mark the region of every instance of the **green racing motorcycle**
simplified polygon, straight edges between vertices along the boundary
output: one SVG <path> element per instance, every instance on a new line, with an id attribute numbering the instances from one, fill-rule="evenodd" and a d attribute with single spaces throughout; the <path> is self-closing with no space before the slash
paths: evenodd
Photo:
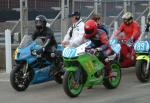
<path id="1" fill-rule="evenodd" d="M 100 59 L 95 55 L 86 51 L 86 47 L 90 46 L 91 45 L 91 41 L 89 41 L 85 43 L 76 48 L 69 47 L 64 49 L 63 53 L 64 63 L 64 67 L 65 73 L 63 79 L 63 87 L 66 94 L 70 97 L 77 97 L 81 92 L 84 86 L 85 87 L 93 87 L 94 85 L 98 85 L 102 84 L 108 89 L 112 89 L 117 88 L 120 83 L 121 77 L 121 70 L 119 65 L 116 59 L 116 55 L 113 55 L 107 58 L 109 65 L 110 69 L 107 69 Z"/>
<path id="2" fill-rule="evenodd" d="M 135 49 L 137 58 L 135 59 L 137 59 L 136 66 L 136 75 L 139 81 L 143 83 L 148 82 L 150 78 L 150 33 L 146 32 L 145 32 L 137 42 L 135 43 L 134 48 Z"/>

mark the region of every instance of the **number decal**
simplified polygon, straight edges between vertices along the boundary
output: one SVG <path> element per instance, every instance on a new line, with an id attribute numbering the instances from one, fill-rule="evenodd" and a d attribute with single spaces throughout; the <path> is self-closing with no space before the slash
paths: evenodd
<path id="1" fill-rule="evenodd" d="M 149 48 L 149 43 L 146 41 L 139 41 L 135 44 L 134 48 L 136 51 L 145 52 L 147 52 L 148 51 L 150 47 Z"/>
<path id="2" fill-rule="evenodd" d="M 113 45 L 117 43 L 119 41 L 115 38 L 114 38 L 109 41 L 110 45 Z"/>
<path id="3" fill-rule="evenodd" d="M 68 58 L 73 57 L 75 57 L 76 51 L 76 49 L 74 48 L 65 48 L 63 52 L 63 56 Z"/>

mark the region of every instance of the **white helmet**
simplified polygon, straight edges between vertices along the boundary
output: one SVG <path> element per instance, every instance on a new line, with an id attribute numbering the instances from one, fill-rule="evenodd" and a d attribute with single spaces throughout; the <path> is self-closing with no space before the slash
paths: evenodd
<path id="1" fill-rule="evenodd" d="M 133 21 L 133 16 L 131 12 L 126 12 L 122 17 L 123 20 L 126 25 L 128 25 L 132 23 Z"/>
<path id="2" fill-rule="evenodd" d="M 133 14 L 130 12 L 126 12 L 122 17 L 122 19 L 128 19 L 133 18 Z"/>

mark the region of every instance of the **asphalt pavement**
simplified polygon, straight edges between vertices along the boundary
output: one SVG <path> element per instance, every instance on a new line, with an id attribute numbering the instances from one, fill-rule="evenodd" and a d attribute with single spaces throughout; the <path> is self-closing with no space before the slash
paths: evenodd
<path id="1" fill-rule="evenodd" d="M 118 88 L 113 90 L 111 90 L 105 89 L 103 85 L 94 87 L 93 89 L 83 89 L 82 93 L 76 98 L 69 98 L 64 92 L 61 85 L 58 84 L 53 81 L 37 85 L 32 85 L 24 92 L 18 92 L 13 89 L 10 85 L 9 80 L 9 75 L 4 73 L 0 73 L 0 103 L 150 103 L 150 83 L 143 84 L 138 81 L 135 75 L 135 71 L 134 68 L 124 68 L 122 71 L 122 79 L 120 84 Z"/>

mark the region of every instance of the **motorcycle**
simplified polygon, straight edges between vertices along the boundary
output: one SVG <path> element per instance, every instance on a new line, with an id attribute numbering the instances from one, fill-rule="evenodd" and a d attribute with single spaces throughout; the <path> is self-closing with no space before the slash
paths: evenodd
<path id="1" fill-rule="evenodd" d="M 63 47 L 60 45 L 58 45 L 56 52 L 50 55 L 53 55 L 52 62 L 48 61 L 45 57 L 43 57 L 42 53 L 39 52 L 44 44 L 42 40 L 42 38 L 37 38 L 37 39 L 33 41 L 31 37 L 31 35 L 25 35 L 22 40 L 18 48 L 16 49 L 15 53 L 14 57 L 15 55 L 14 61 L 15 59 L 15 65 L 10 74 L 10 81 L 11 85 L 15 90 L 20 91 L 25 91 L 31 83 L 32 84 L 36 84 L 45 82 L 53 80 L 60 84 L 62 83 L 63 67 L 63 62 L 62 53 Z"/>
<path id="2" fill-rule="evenodd" d="M 120 64 L 121 67 L 123 68 L 127 68 L 135 65 L 136 63 L 136 55 L 133 45 L 134 45 L 132 41 L 124 39 L 123 36 L 119 36 L 121 37 L 115 37 L 111 39 L 110 40 L 110 44 L 112 48 L 118 55 L 118 60 Z"/>
<path id="3" fill-rule="evenodd" d="M 110 62 L 108 62 L 110 69 L 106 68 L 103 62 L 94 54 L 90 53 L 90 51 L 87 51 L 86 48 L 91 45 L 91 41 L 89 41 L 85 43 L 76 48 L 65 48 L 63 52 L 64 63 L 64 67 L 65 73 L 63 79 L 63 87 L 66 94 L 70 97 L 77 97 L 81 92 L 84 86 L 85 87 L 91 87 L 91 86 L 103 84 L 106 88 L 111 89 L 117 88 L 120 82 L 121 78 L 121 70 L 119 65 L 115 59 L 115 55 L 112 55 L 105 59 Z"/>
<path id="4" fill-rule="evenodd" d="M 146 32 L 145 33 L 145 34 L 141 36 L 141 38 L 135 43 L 134 48 L 136 52 L 137 57 L 136 60 L 137 58 L 136 69 L 136 75 L 139 81 L 141 81 L 143 83 L 148 82 L 150 77 L 150 33 Z"/>

